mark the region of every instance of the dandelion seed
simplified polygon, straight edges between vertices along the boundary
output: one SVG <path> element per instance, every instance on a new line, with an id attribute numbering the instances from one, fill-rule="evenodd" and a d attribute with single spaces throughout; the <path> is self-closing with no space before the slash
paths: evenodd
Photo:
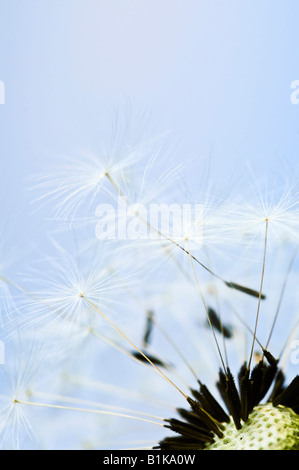
<path id="1" fill-rule="evenodd" d="M 230 325 L 223 325 L 215 310 L 210 307 L 208 307 L 208 314 L 211 322 L 214 328 L 219 332 L 226 338 L 231 338 L 232 334 L 232 329 Z M 209 325 L 208 323 L 207 321 L 207 325 Z"/>

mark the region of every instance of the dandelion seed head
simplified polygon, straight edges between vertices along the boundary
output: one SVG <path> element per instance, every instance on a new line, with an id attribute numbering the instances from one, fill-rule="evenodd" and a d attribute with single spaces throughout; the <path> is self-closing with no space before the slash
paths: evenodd
<path id="1" fill-rule="evenodd" d="M 242 429 L 238 431 L 231 422 L 225 426 L 224 435 L 221 439 L 216 438 L 214 443 L 206 447 L 206 450 L 298 450 L 299 446 L 298 436 L 299 420 L 298 415 L 290 409 L 283 407 L 273 408 L 273 405 L 262 405 L 256 408 L 251 415 L 249 420 Z"/>
<path id="2" fill-rule="evenodd" d="M 294 425 L 298 428 L 298 408 L 296 368 L 291 359 L 292 343 L 298 332 L 299 323 L 296 305 L 297 263 L 295 253 L 298 243 L 298 193 L 295 187 L 282 191 L 263 191 L 255 185 L 251 193 L 242 186 L 219 196 L 212 184 L 198 192 L 188 188 L 188 169 L 163 133 L 156 137 L 145 135 L 125 120 L 116 122 L 110 135 L 97 150 L 86 150 L 77 157 L 65 157 L 36 187 L 41 193 L 39 200 L 51 203 L 52 217 L 49 252 L 43 257 L 37 248 L 34 261 L 23 276 L 16 309 L 5 325 L 5 339 L 21 338 L 28 347 L 33 337 L 43 353 L 42 361 L 32 352 L 31 356 L 41 367 L 36 375 L 32 359 L 25 359 L 18 345 L 13 355 L 19 358 L 16 369 L 10 366 L 10 389 L 2 388 L 0 438 L 2 447 L 83 448 L 117 447 L 125 431 L 133 440 L 149 437 L 151 447 L 157 446 L 161 449 L 187 448 L 272 447 L 292 448 L 297 445 Z M 106 218 L 108 238 L 101 240 L 93 226 L 102 213 L 96 209 L 103 203 L 115 207 L 120 198 L 123 211 L 114 211 Z M 172 215 L 161 221 L 150 217 L 152 205 L 167 209 Z M 112 233 L 125 220 L 126 236 L 120 237 Z M 285 433 L 276 428 L 277 420 L 286 422 Z M 49 424 L 46 429 L 40 427 L 46 418 Z M 197 210 L 188 218 L 190 207 Z M 268 432 L 268 423 L 272 428 L 271 440 Z M 183 215 L 183 224 L 176 216 Z"/>

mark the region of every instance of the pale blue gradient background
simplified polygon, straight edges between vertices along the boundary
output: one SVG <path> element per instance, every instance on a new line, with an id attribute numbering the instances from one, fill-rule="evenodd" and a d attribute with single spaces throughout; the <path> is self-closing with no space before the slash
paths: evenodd
<path id="1" fill-rule="evenodd" d="M 30 203 L 34 196 L 28 188 L 32 186 L 35 173 L 43 174 L 60 153 L 73 155 L 78 149 L 97 149 L 103 124 L 107 127 L 118 107 L 128 99 L 150 112 L 152 122 L 159 133 L 169 129 L 181 147 L 174 157 L 185 163 L 188 180 L 185 184 L 197 189 L 206 175 L 215 181 L 214 190 L 221 194 L 222 189 L 246 177 L 250 168 L 253 172 L 252 180 L 266 177 L 270 183 L 286 179 L 297 180 L 299 140 L 299 106 L 291 103 L 291 82 L 299 78 L 298 22 L 299 6 L 298 1 L 184 0 L 13 0 L 0 2 L 0 78 L 5 84 L 5 105 L 0 105 L 1 209 L 2 231 L 8 220 L 12 222 L 5 243 L 17 258 L 36 241 L 41 251 L 46 238 L 48 207 L 35 213 L 36 207 Z M 188 170 L 196 162 L 196 171 Z M 246 190 L 245 182 L 240 188 Z"/>
<path id="2" fill-rule="evenodd" d="M 1 182 L 8 187 L 8 199 L 22 205 L 33 196 L 27 193 L 27 177 L 47 164 L 55 152 L 71 152 L 79 147 L 97 146 L 98 129 L 108 110 L 120 104 L 125 96 L 148 109 L 157 128 L 161 131 L 171 129 L 183 145 L 182 159 L 191 155 L 200 158 L 212 155 L 212 171 L 225 179 L 243 174 L 248 162 L 256 172 L 262 175 L 272 171 L 281 171 L 281 161 L 285 162 L 292 176 L 296 170 L 299 139 L 299 107 L 290 102 L 290 83 L 299 77 L 298 44 L 298 22 L 299 4 L 295 1 L 253 1 L 231 0 L 226 1 L 160 0 L 53 0 L 1 0 L 0 5 L 0 79 L 4 81 L 6 89 L 6 103 L 0 107 Z"/>
<path id="3" fill-rule="evenodd" d="M 35 240 L 42 252 L 44 247 L 47 209 L 35 212 L 31 202 L 33 195 L 28 189 L 33 183 L 33 174 L 46 172 L 52 161 L 56 162 L 58 153 L 73 154 L 80 148 L 97 148 L 101 125 L 110 122 L 113 111 L 127 99 L 149 111 L 155 128 L 159 131 L 171 130 L 180 145 L 180 153 L 175 156 L 185 162 L 191 185 L 193 189 L 206 173 L 208 159 L 211 176 L 220 195 L 223 188 L 247 174 L 250 167 L 256 177 L 267 178 L 270 183 L 277 177 L 297 179 L 299 140 L 299 106 L 291 103 L 291 82 L 299 79 L 299 0 L 45 0 L 0 0 L 0 78 L 5 84 L 5 104 L 0 106 L 0 186 L 2 231 L 8 220 L 12 222 L 5 243 L 16 256 L 25 256 L 25 260 L 18 270 L 26 272 L 26 251 Z M 197 172 L 188 172 L 189 164 L 193 164 L 198 161 Z"/>
<path id="4" fill-rule="evenodd" d="M 0 78 L 5 84 L 5 104 L 0 106 L 0 142 L 1 168 L 0 177 L 2 205 L 0 213 L 2 227 L 8 225 L 8 234 L 4 233 L 4 246 L 9 248 L 15 257 L 28 255 L 30 263 L 30 246 L 36 243 L 41 251 L 48 253 L 46 231 L 49 206 L 36 211 L 37 206 L 30 203 L 37 195 L 28 190 L 33 184 L 35 174 L 46 174 L 51 163 L 55 165 L 59 154 L 75 154 L 78 149 L 97 150 L 103 125 L 108 129 L 116 111 L 128 99 L 135 105 L 149 111 L 156 132 L 171 131 L 170 142 L 177 140 L 180 149 L 173 156 L 184 163 L 189 178 L 185 185 L 201 191 L 201 181 L 214 180 L 214 190 L 220 195 L 231 185 L 241 182 L 237 189 L 247 191 L 246 185 L 260 178 L 268 180 L 269 187 L 287 179 L 297 181 L 299 138 L 299 106 L 291 103 L 291 82 L 299 79 L 299 38 L 298 23 L 299 5 L 298 1 L 242 0 L 51 0 L 0 0 Z M 21 270 L 27 271 L 26 261 Z"/>

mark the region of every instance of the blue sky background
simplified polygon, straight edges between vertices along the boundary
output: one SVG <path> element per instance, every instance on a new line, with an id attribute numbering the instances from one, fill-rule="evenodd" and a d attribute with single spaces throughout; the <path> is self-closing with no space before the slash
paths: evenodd
<path id="1" fill-rule="evenodd" d="M 170 131 L 170 143 L 178 141 L 178 150 L 171 157 L 183 162 L 188 176 L 186 184 L 197 190 L 207 175 L 215 181 L 214 189 L 219 195 L 231 185 L 244 179 L 238 190 L 247 191 L 247 184 L 264 179 L 280 193 L 280 184 L 289 179 L 297 181 L 299 138 L 299 106 L 291 103 L 291 83 L 299 78 L 298 43 L 298 23 L 299 5 L 297 1 L 239 0 L 106 0 L 0 0 L 0 79 L 5 85 L 5 104 L 0 105 L 0 132 L 2 219 L 4 226 L 9 218 L 12 223 L 11 234 L 17 239 L 23 231 L 30 239 L 34 236 L 41 245 L 44 237 L 44 218 L 48 216 L 48 208 L 36 213 L 31 201 L 35 196 L 28 188 L 32 186 L 35 174 L 46 174 L 51 164 L 55 165 L 59 154 L 75 154 L 79 149 L 98 150 L 103 127 L 108 129 L 118 107 L 122 107 L 127 99 L 150 113 L 150 120 L 157 132 Z"/>
<path id="2" fill-rule="evenodd" d="M 258 174 L 265 175 L 272 170 L 280 172 L 280 160 L 286 161 L 292 175 L 296 169 L 299 134 L 299 107 L 290 102 L 290 83 L 299 77 L 297 17 L 299 5 L 296 1 L 254 1 L 230 0 L 226 1 L 172 0 L 53 0 L 1 0 L 0 5 L 0 79 L 5 83 L 6 101 L 0 108 L 1 140 L 0 144 L 2 164 L 1 180 L 7 185 L 10 197 L 30 198 L 25 189 L 27 176 L 43 167 L 56 152 L 70 152 L 79 147 L 96 146 L 101 122 L 126 97 L 149 110 L 155 125 L 161 131 L 171 129 L 183 146 L 186 163 L 190 155 L 200 158 L 213 154 L 214 174 L 226 178 L 245 171 L 247 161 Z"/>
<path id="3" fill-rule="evenodd" d="M 75 154 L 79 149 L 98 150 L 103 127 L 108 129 L 116 111 L 128 100 L 150 113 L 150 120 L 157 132 L 170 131 L 170 143 L 177 141 L 179 150 L 171 157 L 183 162 L 189 179 L 185 183 L 197 191 L 207 176 L 215 181 L 213 188 L 220 196 L 231 185 L 244 180 L 238 187 L 239 191 L 247 191 L 247 184 L 263 178 L 280 193 L 280 183 L 288 179 L 297 181 L 299 138 L 299 106 L 291 103 L 291 83 L 299 78 L 298 43 L 298 21 L 299 5 L 297 1 L 241 0 L 51 0 L 0 0 L 0 79 L 5 85 L 5 104 L 0 106 L 1 197 L 3 201 L 1 213 L 2 229 L 9 222 L 9 236 L 5 233 L 5 242 L 13 252 L 36 241 L 43 248 L 47 224 L 43 221 L 48 215 L 48 208 L 37 212 L 31 202 L 35 195 L 27 189 L 32 186 L 35 174 L 46 174 L 51 164 L 55 165 L 59 154 Z"/>
<path id="4" fill-rule="evenodd" d="M 54 0 L 0 0 L 0 79 L 5 85 L 5 104 L 0 104 L 0 190 L 1 204 L 0 251 L 6 255 L 6 246 L 13 253 L 24 255 L 31 237 L 36 237 L 42 250 L 47 209 L 35 213 L 31 204 L 33 175 L 45 173 L 60 153 L 73 154 L 79 149 L 98 149 L 102 126 L 109 127 L 114 111 L 128 99 L 149 112 L 151 121 L 158 133 L 170 130 L 180 146 L 174 157 L 185 164 L 189 185 L 196 189 L 209 167 L 218 194 L 232 182 L 247 177 L 250 168 L 254 174 L 247 181 L 266 178 L 270 186 L 286 179 L 298 181 L 299 119 L 299 106 L 291 103 L 291 83 L 299 78 L 299 0 Z M 2 244 L 2 232 L 8 221 L 12 223 L 9 233 Z M 239 189 L 246 191 L 245 182 Z"/>

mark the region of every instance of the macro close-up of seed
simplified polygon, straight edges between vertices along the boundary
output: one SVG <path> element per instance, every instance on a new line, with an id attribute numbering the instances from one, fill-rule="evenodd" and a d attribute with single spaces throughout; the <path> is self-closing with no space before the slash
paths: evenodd
<path id="1" fill-rule="evenodd" d="M 172 463 L 183 464 L 183 456 L 214 450 L 299 450 L 299 175 L 298 170 L 299 126 L 298 21 L 299 5 L 296 1 L 146 0 L 32 0 L 0 2 L 0 146 L 1 150 L 0 273 L 0 451 L 96 451 L 109 457 L 101 463 L 135 465 L 136 460 L 113 460 L 114 456 L 138 455 L 142 462 L 161 464 L 157 456 L 181 456 Z"/>

